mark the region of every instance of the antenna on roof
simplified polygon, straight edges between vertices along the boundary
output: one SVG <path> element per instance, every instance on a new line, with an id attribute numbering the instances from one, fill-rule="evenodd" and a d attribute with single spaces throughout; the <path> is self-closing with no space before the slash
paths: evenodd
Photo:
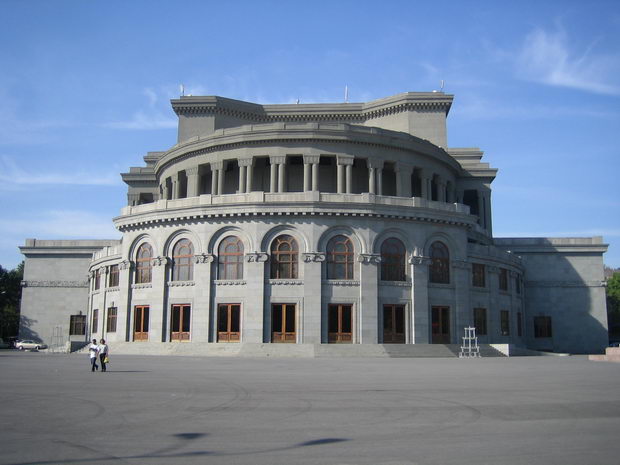
<path id="1" fill-rule="evenodd" d="M 300 99 L 299 98 L 296 100 L 296 104 L 299 104 L 300 103 Z"/>
<path id="2" fill-rule="evenodd" d="M 345 103 L 348 103 L 348 85 L 345 85 L 345 90 L 344 99 Z"/>
<path id="3" fill-rule="evenodd" d="M 444 86 L 444 82 L 443 78 L 440 82 L 440 92 L 443 92 Z"/>
<path id="4" fill-rule="evenodd" d="M 185 91 L 184 84 L 180 84 L 179 89 L 180 87 L 181 96 L 184 96 L 185 95 Z"/>

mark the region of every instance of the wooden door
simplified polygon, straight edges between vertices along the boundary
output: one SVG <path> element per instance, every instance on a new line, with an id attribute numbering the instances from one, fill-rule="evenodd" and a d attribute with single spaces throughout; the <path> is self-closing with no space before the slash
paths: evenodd
<path id="1" fill-rule="evenodd" d="M 386 344 L 392 343 L 393 344 L 405 344 L 405 309 L 404 305 L 384 305 L 383 310 L 383 343 Z"/>
<path id="2" fill-rule="evenodd" d="M 191 305 L 172 305 L 171 318 L 171 341 L 189 341 L 190 337 Z"/>
<path id="3" fill-rule="evenodd" d="M 352 343 L 352 329 L 353 325 L 352 316 L 352 304 L 330 304 L 328 307 L 328 343 Z"/>
<path id="4" fill-rule="evenodd" d="M 149 306 L 136 306 L 134 312 L 134 334 L 133 341 L 148 341 L 149 321 Z"/>
<path id="5" fill-rule="evenodd" d="M 432 307 L 432 338 L 431 342 L 437 344 L 451 344 L 450 325 L 450 312 L 449 307 Z"/>
<path id="6" fill-rule="evenodd" d="M 240 342 L 240 304 L 218 304 L 218 342 Z"/>
<path id="7" fill-rule="evenodd" d="M 274 304 L 272 307 L 272 336 L 271 341 L 275 343 L 296 343 L 296 306 L 292 304 Z"/>

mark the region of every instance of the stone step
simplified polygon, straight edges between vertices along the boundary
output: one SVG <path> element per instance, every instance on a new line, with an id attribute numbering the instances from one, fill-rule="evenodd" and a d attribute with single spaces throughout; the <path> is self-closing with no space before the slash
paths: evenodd
<path id="1" fill-rule="evenodd" d="M 611 362 L 620 363 L 620 348 L 616 347 L 610 347 L 606 349 L 605 354 L 589 355 L 589 360 L 596 361 L 604 361 Z"/>
<path id="2" fill-rule="evenodd" d="M 111 357 L 115 354 L 199 356 L 280 357 L 377 357 L 400 358 L 427 358 L 440 357 L 449 358 L 458 357 L 461 345 L 426 344 L 271 344 L 249 343 L 211 343 L 147 342 L 110 342 L 109 347 Z M 501 352 L 484 343 L 480 347 L 481 357 L 492 357 L 505 356 Z"/>

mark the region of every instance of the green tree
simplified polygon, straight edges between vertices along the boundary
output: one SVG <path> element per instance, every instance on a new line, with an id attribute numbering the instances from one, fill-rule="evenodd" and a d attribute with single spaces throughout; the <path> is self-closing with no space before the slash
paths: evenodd
<path id="1" fill-rule="evenodd" d="M 0 266 L 0 337 L 5 338 L 18 335 L 20 314 L 21 284 L 23 277 L 24 262 L 22 262 L 14 270 L 7 270 Z"/>
<path id="2" fill-rule="evenodd" d="M 606 293 L 609 334 L 611 340 L 620 340 L 620 272 L 615 272 L 607 281 Z"/>

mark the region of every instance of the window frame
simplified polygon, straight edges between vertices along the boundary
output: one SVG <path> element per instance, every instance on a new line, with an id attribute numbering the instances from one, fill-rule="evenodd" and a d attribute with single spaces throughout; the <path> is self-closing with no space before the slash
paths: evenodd
<path id="1" fill-rule="evenodd" d="M 488 320 L 487 309 L 482 307 L 477 307 L 473 309 L 473 322 L 476 329 L 476 334 L 479 336 L 488 336 Z M 481 325 L 477 325 L 480 320 L 482 323 Z"/>
<path id="2" fill-rule="evenodd" d="M 383 241 L 380 251 L 381 259 L 381 281 L 395 281 L 402 282 L 407 280 L 406 272 L 406 248 L 403 242 L 399 238 L 391 237 Z M 393 248 L 392 250 L 388 250 L 388 247 Z"/>
<path id="3" fill-rule="evenodd" d="M 116 264 L 114 265 L 110 265 L 109 270 L 108 282 L 108 286 L 109 288 L 118 287 L 120 282 L 119 275 L 119 266 L 120 265 Z"/>
<path id="4" fill-rule="evenodd" d="M 499 269 L 499 273 L 498 284 L 499 290 L 507 292 L 509 289 L 509 270 L 505 268 L 500 267 Z"/>
<path id="5" fill-rule="evenodd" d="M 436 284 L 450 284 L 450 251 L 447 245 L 441 241 L 434 241 L 429 248 L 429 255 L 432 263 L 429 266 L 429 282 Z M 442 254 L 446 256 L 435 255 L 438 253 Z"/>
<path id="6" fill-rule="evenodd" d="M 182 238 L 175 243 L 172 253 L 172 281 L 193 281 L 193 263 L 194 249 L 192 241 L 186 238 Z M 183 253 L 184 249 L 188 249 L 188 253 Z"/>
<path id="7" fill-rule="evenodd" d="M 510 336 L 510 311 L 508 310 L 500 310 L 500 332 L 501 336 Z"/>
<path id="8" fill-rule="evenodd" d="M 486 268 L 485 264 L 479 263 L 472 263 L 472 287 L 485 288 L 486 286 Z"/>
<path id="9" fill-rule="evenodd" d="M 552 321 L 552 317 L 547 315 L 533 316 L 534 332 L 534 338 L 538 339 L 543 338 L 553 338 Z"/>
<path id="10" fill-rule="evenodd" d="M 69 336 L 81 336 L 86 335 L 86 315 L 70 315 L 70 321 Z"/>
<path id="11" fill-rule="evenodd" d="M 288 234 L 282 234 L 275 238 L 271 245 L 271 262 L 270 279 L 298 279 L 299 271 L 299 248 L 296 239 L 292 236 Z M 279 248 L 287 244 L 291 250 L 283 251 Z M 288 256 L 289 260 L 284 259 Z"/>
<path id="12" fill-rule="evenodd" d="M 106 322 L 106 333 L 114 333 L 117 331 L 117 327 L 118 311 L 117 307 L 110 307 L 107 309 Z"/>
<path id="13" fill-rule="evenodd" d="M 152 282 L 152 270 L 153 248 L 147 241 L 139 246 L 136 255 L 136 260 L 135 283 L 138 284 L 147 284 Z M 148 256 L 142 253 L 148 250 Z"/>
<path id="14" fill-rule="evenodd" d="M 98 331 L 98 320 L 99 320 L 98 316 L 99 310 L 97 309 L 93 309 L 91 325 L 91 332 L 93 333 L 97 333 Z"/>
<path id="15" fill-rule="evenodd" d="M 244 246 L 243 241 L 237 236 L 231 235 L 225 237 L 218 246 L 218 280 L 239 280 L 243 279 L 244 267 Z M 236 251 L 232 252 L 226 252 L 227 246 L 236 245 Z M 234 243 L 231 241 L 234 239 Z M 232 271 L 234 268 L 234 274 Z"/>
<path id="16" fill-rule="evenodd" d="M 326 280 L 354 280 L 354 261 L 355 249 L 353 243 L 349 237 L 342 234 L 334 235 L 327 243 L 326 248 Z M 343 245 L 345 250 L 341 251 L 335 250 L 339 243 Z M 344 273 L 341 273 L 340 268 L 343 267 Z"/>

